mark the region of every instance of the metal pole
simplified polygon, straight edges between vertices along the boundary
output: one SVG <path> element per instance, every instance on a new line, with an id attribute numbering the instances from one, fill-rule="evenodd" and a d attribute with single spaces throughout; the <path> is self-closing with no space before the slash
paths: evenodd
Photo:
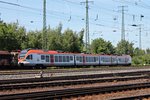
<path id="1" fill-rule="evenodd" d="M 121 36 L 121 40 L 125 40 L 125 32 L 124 19 L 124 6 L 120 6 L 122 7 L 122 25 Z"/>
<path id="2" fill-rule="evenodd" d="M 46 0 L 43 0 L 43 33 L 42 42 L 43 40 L 42 45 L 42 49 L 47 49 L 47 41 L 46 28 Z"/>
<path id="3" fill-rule="evenodd" d="M 142 49 L 141 36 L 141 23 L 139 26 L 139 49 Z"/>
<path id="4" fill-rule="evenodd" d="M 90 53 L 90 42 L 89 29 L 89 11 L 88 13 L 89 5 L 87 4 L 92 3 L 94 2 L 92 1 L 85 0 L 87 1 L 85 2 L 81 2 L 82 5 L 82 3 L 86 4 L 86 21 L 85 34 L 85 47 L 86 51 L 85 49 L 86 53 Z"/>
<path id="5" fill-rule="evenodd" d="M 89 48 L 90 50 L 89 46 L 90 44 L 89 40 L 90 42 L 89 37 L 89 18 L 88 11 L 89 7 L 88 4 L 88 0 L 86 0 L 86 52 L 89 53 L 90 52 Z"/>

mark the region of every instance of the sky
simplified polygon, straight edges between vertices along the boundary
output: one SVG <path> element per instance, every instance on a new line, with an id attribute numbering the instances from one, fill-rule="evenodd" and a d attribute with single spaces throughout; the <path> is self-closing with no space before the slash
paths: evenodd
<path id="1" fill-rule="evenodd" d="M 134 43 L 134 47 L 139 47 L 139 39 L 140 25 L 141 27 L 141 39 L 142 49 L 145 49 L 150 48 L 149 42 L 150 44 L 150 0 L 89 0 L 89 27 L 90 41 L 91 41 L 97 38 L 103 38 L 104 40 L 112 42 L 112 43 L 115 47 L 117 44 L 121 39 L 122 17 L 122 10 L 121 6 L 125 6 L 124 10 L 125 39 L 130 42 Z M 41 30 L 43 27 L 43 0 L 0 0 L 0 19 L 8 23 L 18 22 L 20 26 L 24 26 L 27 30 L 27 31 L 36 30 Z M 58 23 L 62 23 L 63 27 L 63 31 L 67 29 L 68 28 L 73 30 L 74 31 L 79 32 L 83 29 L 85 29 L 85 19 L 86 15 L 85 11 L 85 4 L 84 4 L 80 2 L 84 2 L 87 0 L 47 0 L 46 9 L 46 25 L 52 27 L 50 28 L 55 28 L 60 24 Z M 136 27 L 132 26 L 133 24 L 138 26 Z M 143 17 L 140 16 L 142 15 Z"/>

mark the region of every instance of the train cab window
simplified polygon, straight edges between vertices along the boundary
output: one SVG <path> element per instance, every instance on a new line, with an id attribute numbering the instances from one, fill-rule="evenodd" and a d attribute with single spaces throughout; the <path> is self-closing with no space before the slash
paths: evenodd
<path id="1" fill-rule="evenodd" d="M 46 62 L 49 62 L 50 60 L 48 54 L 46 57 Z"/>
<path id="2" fill-rule="evenodd" d="M 43 55 L 41 55 L 41 60 L 45 60 L 45 56 Z"/>
<path id="3" fill-rule="evenodd" d="M 26 59 L 31 60 L 32 60 L 32 55 L 28 55 L 26 58 Z"/>

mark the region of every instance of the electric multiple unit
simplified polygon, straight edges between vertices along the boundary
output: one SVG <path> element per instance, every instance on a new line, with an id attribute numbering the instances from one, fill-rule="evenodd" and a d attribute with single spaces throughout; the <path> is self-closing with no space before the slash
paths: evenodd
<path id="1" fill-rule="evenodd" d="M 22 50 L 20 53 L 18 63 L 21 66 L 32 66 L 39 67 L 56 66 L 97 66 L 104 65 L 102 66 L 121 65 L 131 65 L 131 56 L 127 55 L 118 56 L 116 55 L 105 55 L 95 54 L 97 55 L 91 54 L 73 53 L 63 53 L 55 51 L 48 51 L 32 49 L 25 49 L 27 50 Z"/>

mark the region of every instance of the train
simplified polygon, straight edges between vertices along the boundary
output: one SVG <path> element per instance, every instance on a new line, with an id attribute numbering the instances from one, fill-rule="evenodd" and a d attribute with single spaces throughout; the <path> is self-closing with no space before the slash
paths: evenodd
<path id="1" fill-rule="evenodd" d="M 0 54 L 0 68 L 10 68 L 18 66 L 18 56 L 19 52 L 17 51 L 10 51 L 12 52 L 6 51 L 2 51 L 1 49 Z"/>
<path id="2" fill-rule="evenodd" d="M 20 51 L 20 52 L 18 56 L 18 66 L 23 67 L 43 68 L 45 68 L 49 66 L 57 66 L 61 67 L 74 66 L 76 67 L 81 66 L 115 66 L 119 65 L 123 66 L 127 66 L 131 65 L 132 59 L 130 55 L 111 55 L 93 54 L 75 53 L 63 52 L 50 50 L 32 49 L 27 49 Z"/>

